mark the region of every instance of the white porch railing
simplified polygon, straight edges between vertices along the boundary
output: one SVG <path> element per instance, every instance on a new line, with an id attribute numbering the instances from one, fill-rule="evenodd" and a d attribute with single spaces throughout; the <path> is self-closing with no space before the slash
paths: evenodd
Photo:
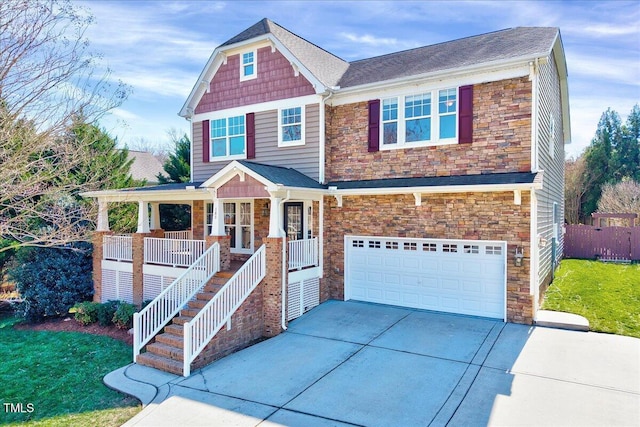
<path id="1" fill-rule="evenodd" d="M 205 245 L 205 240 L 191 240 L 160 238 L 144 238 L 144 264 L 150 264 L 169 265 L 175 267 L 187 267 L 191 265 L 204 253 Z"/>
<path id="2" fill-rule="evenodd" d="M 134 331 L 133 349 L 134 353 L 133 360 L 135 362 L 143 346 L 157 334 L 206 284 L 220 269 L 220 245 L 216 242 L 200 256 L 188 269 L 141 311 L 135 314 L 133 319 Z"/>
<path id="3" fill-rule="evenodd" d="M 313 239 L 292 240 L 288 242 L 288 265 L 290 270 L 300 269 L 311 266 L 318 266 L 319 261 L 318 254 L 318 237 L 311 238 Z"/>
<path id="4" fill-rule="evenodd" d="M 192 230 L 183 230 L 179 231 L 165 231 L 164 234 L 164 238 L 167 239 L 175 239 L 192 240 L 193 238 L 193 234 Z"/>
<path id="5" fill-rule="evenodd" d="M 103 259 L 132 262 L 132 246 L 133 238 L 129 235 L 105 235 L 103 238 Z"/>
<path id="6" fill-rule="evenodd" d="M 266 248 L 263 244 L 252 256 L 198 313 L 192 320 L 184 324 L 184 359 L 183 375 L 186 377 L 190 375 L 190 365 L 219 330 L 230 320 L 232 315 L 241 305 L 266 275 Z"/>

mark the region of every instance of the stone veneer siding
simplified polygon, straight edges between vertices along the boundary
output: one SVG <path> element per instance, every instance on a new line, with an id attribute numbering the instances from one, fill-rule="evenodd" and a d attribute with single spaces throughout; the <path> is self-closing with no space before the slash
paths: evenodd
<path id="1" fill-rule="evenodd" d="M 325 215 L 324 278 L 320 295 L 340 300 L 344 299 L 344 235 L 359 235 L 451 239 L 503 240 L 507 242 L 507 321 L 528 324 L 533 322 L 534 302 L 530 290 L 530 193 L 522 192 L 522 205 L 514 205 L 512 192 L 424 194 L 421 207 L 415 207 L 413 195 L 349 196 L 343 198 L 343 207 L 339 208 L 332 197 L 325 197 Z M 515 267 L 512 262 L 517 245 L 523 247 L 525 257 L 523 267 Z"/>
<path id="2" fill-rule="evenodd" d="M 328 181 L 339 181 L 404 177 L 443 176 L 488 173 L 527 172 L 531 170 L 531 132 L 532 86 L 527 77 L 474 85 L 473 115 L 473 142 L 469 144 L 460 144 L 387 150 L 368 153 L 368 110 L 367 101 L 328 108 L 327 113 L 328 118 L 326 150 Z"/>

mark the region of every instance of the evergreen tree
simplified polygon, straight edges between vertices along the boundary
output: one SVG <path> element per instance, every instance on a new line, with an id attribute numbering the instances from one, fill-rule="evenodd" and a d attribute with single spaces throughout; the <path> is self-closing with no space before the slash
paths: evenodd
<path id="1" fill-rule="evenodd" d="M 615 181 L 615 164 L 613 160 L 613 150 L 621 144 L 623 133 L 622 131 L 621 120 L 617 112 L 609 108 L 601 116 L 595 135 L 585 153 L 587 181 L 593 183 L 583 197 L 581 210 L 584 217 L 590 217 L 591 213 L 596 211 L 598 201 L 601 195 L 601 190 L 602 184 Z"/>
<path id="2" fill-rule="evenodd" d="M 178 139 L 174 138 L 175 151 L 169 155 L 168 159 L 164 163 L 163 168 L 169 177 L 162 174 L 157 175 L 160 184 L 165 184 L 173 182 L 189 182 L 190 178 L 190 147 L 191 143 L 187 135 L 185 134 Z"/>
<path id="3" fill-rule="evenodd" d="M 625 125 L 622 129 L 622 136 L 619 143 L 615 148 L 613 156 L 613 173 L 615 178 L 615 182 L 619 182 L 626 178 L 629 178 L 640 182 L 640 108 L 637 103 L 633 108 L 628 117 Z"/>
<path id="4" fill-rule="evenodd" d="M 161 174 L 156 175 L 160 184 L 190 182 L 190 151 L 191 141 L 185 133 L 179 139 L 176 133 L 169 132 L 174 144 L 174 152 L 170 154 L 163 167 L 168 176 Z M 160 211 L 161 227 L 167 231 L 188 229 L 191 225 L 191 207 L 187 205 L 160 204 Z"/>

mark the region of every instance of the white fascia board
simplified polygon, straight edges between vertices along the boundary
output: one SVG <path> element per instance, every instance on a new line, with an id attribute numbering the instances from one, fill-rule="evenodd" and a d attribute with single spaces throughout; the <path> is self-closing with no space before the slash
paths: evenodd
<path id="1" fill-rule="evenodd" d="M 212 54 L 204 67 L 178 115 L 185 118 L 192 117 L 197 103 L 208 88 L 202 83 L 205 82 L 210 83 L 212 77 L 224 61 L 224 56 L 221 52 L 220 48 L 216 48 Z"/>
<path id="2" fill-rule="evenodd" d="M 335 94 L 330 103 L 332 106 L 348 104 L 374 98 L 402 94 L 398 92 L 414 93 L 424 90 L 430 90 L 463 85 L 483 83 L 521 77 L 529 75 L 529 62 L 537 58 L 528 56 L 507 61 L 499 61 L 462 68 L 445 70 L 406 77 L 335 90 Z M 546 54 L 542 54 L 539 58 L 546 58 Z"/>
<path id="3" fill-rule="evenodd" d="M 208 120 L 239 115 L 243 115 L 249 113 L 256 113 L 290 107 L 294 105 L 297 106 L 303 106 L 320 103 L 323 98 L 319 95 L 307 95 L 299 97 L 272 101 L 231 108 L 223 110 L 219 110 L 205 113 L 194 114 L 192 118 L 192 122 L 198 122 L 204 120 Z"/>
<path id="4" fill-rule="evenodd" d="M 266 186 L 272 186 L 277 185 L 266 179 L 249 168 L 234 160 L 232 161 L 202 184 L 201 184 L 200 188 L 214 188 L 216 189 L 223 185 L 234 177 L 239 173 L 243 173 L 250 176 Z"/>
<path id="5" fill-rule="evenodd" d="M 468 185 L 446 186 L 407 187 L 382 188 L 360 189 L 347 189 L 329 190 L 329 195 L 340 195 L 344 196 L 355 195 L 384 195 L 411 194 L 415 193 L 424 194 L 453 193 L 490 192 L 502 192 L 518 190 L 528 191 L 542 188 L 542 182 L 533 182 L 535 183 L 513 184 Z"/>
<path id="6" fill-rule="evenodd" d="M 162 190 L 140 191 L 119 191 L 115 190 L 97 191 L 82 193 L 81 196 L 86 197 L 95 198 L 99 201 L 110 203 L 113 202 L 137 202 L 141 201 L 152 202 L 161 202 L 173 203 L 177 201 L 189 202 L 195 200 L 208 200 L 212 197 L 210 192 L 204 189 L 196 189 L 186 190 Z"/>
<path id="7" fill-rule="evenodd" d="M 568 73 L 564 48 L 560 34 L 558 31 L 551 54 L 553 53 L 559 75 L 560 85 L 561 110 L 563 125 L 563 138 L 565 144 L 570 144 L 572 138 L 571 131 L 569 97 L 568 82 Z"/>

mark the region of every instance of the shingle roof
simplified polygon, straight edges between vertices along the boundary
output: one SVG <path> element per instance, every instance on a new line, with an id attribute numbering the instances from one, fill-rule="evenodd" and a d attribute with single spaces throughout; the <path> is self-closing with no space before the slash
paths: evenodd
<path id="1" fill-rule="evenodd" d="M 345 88 L 463 67 L 513 58 L 526 58 L 546 55 L 550 53 L 559 31 L 557 27 L 517 27 L 422 47 L 351 62 L 347 62 L 265 18 L 221 45 L 226 46 L 271 33 L 319 80 L 328 87 L 338 86 Z"/>
<path id="2" fill-rule="evenodd" d="M 432 177 L 402 178 L 379 179 L 371 180 L 341 181 L 328 182 L 327 187 L 337 187 L 338 190 L 359 189 L 398 188 L 421 187 L 458 186 L 485 185 L 533 184 L 536 181 L 537 173 L 522 172 L 524 173 L 509 173 L 485 174 Z"/>
<path id="3" fill-rule="evenodd" d="M 288 187 L 293 187 L 315 189 L 326 189 L 326 187 L 313 179 L 295 169 L 268 165 L 243 160 L 239 160 L 238 162 L 275 184 L 281 184 Z"/>
<path id="4" fill-rule="evenodd" d="M 157 175 L 160 174 L 165 174 L 162 162 L 150 152 L 136 151 L 128 150 L 128 159 L 133 160 L 130 171 L 133 178 L 137 180 L 145 180 L 150 184 L 154 184 L 158 182 Z"/>
<path id="5" fill-rule="evenodd" d="M 517 27 L 480 35 L 394 53 L 352 62 L 348 69 L 339 82 L 340 87 L 344 88 L 416 75 L 509 59 L 542 56 L 550 53 L 560 29 L 553 27 Z"/>
<path id="6" fill-rule="evenodd" d="M 265 18 L 222 44 L 221 47 L 241 42 L 270 33 L 280 41 L 313 75 L 326 86 L 331 87 L 336 85 L 349 66 L 349 63 L 289 31 L 269 19 Z"/>

